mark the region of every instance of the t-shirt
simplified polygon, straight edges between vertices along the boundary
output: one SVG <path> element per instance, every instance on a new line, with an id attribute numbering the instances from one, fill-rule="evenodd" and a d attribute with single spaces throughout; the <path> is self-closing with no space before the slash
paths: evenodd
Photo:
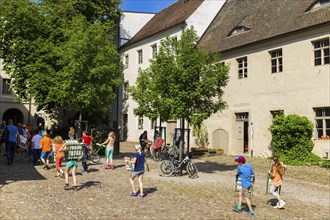
<path id="1" fill-rule="evenodd" d="M 254 172 L 252 167 L 251 164 L 246 164 L 238 166 L 238 167 L 236 175 L 239 175 L 241 178 L 242 188 L 248 188 L 252 185 L 251 180 L 251 176 L 254 175 Z"/>
<path id="2" fill-rule="evenodd" d="M 154 150 L 161 148 L 162 144 L 163 146 L 164 141 L 165 140 L 159 137 L 156 141 L 154 145 L 153 149 L 156 149 Z"/>
<path id="3" fill-rule="evenodd" d="M 272 183 L 275 185 L 281 185 L 282 181 L 282 177 L 279 172 L 278 168 L 276 166 L 272 166 L 272 174 L 275 170 L 275 177 L 273 177 L 271 176 Z"/>
<path id="4" fill-rule="evenodd" d="M 59 144 L 53 144 L 54 147 L 56 151 L 56 158 L 60 158 L 65 156 L 65 152 L 63 151 L 59 151 L 59 150 L 63 145 L 65 143 L 61 143 Z"/>
<path id="5" fill-rule="evenodd" d="M 41 149 L 40 142 L 42 138 L 43 137 L 39 134 L 35 134 L 37 135 L 34 135 L 32 139 L 33 145 L 33 149 Z"/>
<path id="6" fill-rule="evenodd" d="M 113 148 L 114 146 L 114 144 L 115 140 L 111 137 L 110 136 L 109 141 L 107 147 L 108 148 Z"/>
<path id="7" fill-rule="evenodd" d="M 133 157 L 134 159 L 134 157 L 137 158 L 136 163 L 135 161 L 134 172 L 136 172 L 144 171 L 145 153 L 143 152 L 140 154 L 139 152 L 135 152 Z"/>
<path id="8" fill-rule="evenodd" d="M 42 152 L 50 152 L 51 150 L 51 146 L 52 142 L 50 138 L 46 136 L 42 138 L 40 142 L 40 147 L 42 148 Z"/>
<path id="9" fill-rule="evenodd" d="M 91 140 L 92 140 L 91 136 L 86 135 L 82 137 L 83 142 L 88 146 L 91 144 Z"/>
<path id="10" fill-rule="evenodd" d="M 17 135 L 19 131 L 17 127 L 14 125 L 7 125 L 6 127 L 9 132 L 9 136 L 8 140 L 11 142 L 17 142 Z"/>

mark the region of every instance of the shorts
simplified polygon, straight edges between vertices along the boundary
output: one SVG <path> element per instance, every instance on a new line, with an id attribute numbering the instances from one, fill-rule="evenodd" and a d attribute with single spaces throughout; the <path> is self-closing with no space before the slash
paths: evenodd
<path id="1" fill-rule="evenodd" d="M 106 148 L 106 156 L 105 154 L 106 158 L 111 159 L 113 158 L 113 148 Z"/>
<path id="2" fill-rule="evenodd" d="M 50 150 L 49 152 L 42 152 L 40 157 L 45 159 L 49 159 L 51 155 L 51 154 Z"/>
<path id="3" fill-rule="evenodd" d="M 133 171 L 131 175 L 131 177 L 139 176 L 144 174 L 144 171 L 136 171 L 138 172 Z"/>
<path id="4" fill-rule="evenodd" d="M 247 198 L 249 197 L 250 187 L 246 188 L 241 188 L 243 189 L 239 191 L 242 193 L 243 197 L 244 199 L 244 197 Z"/>
<path id="5" fill-rule="evenodd" d="M 71 168 L 76 167 L 77 169 L 78 165 L 78 161 L 76 160 L 71 160 L 66 162 L 66 166 L 67 168 Z"/>

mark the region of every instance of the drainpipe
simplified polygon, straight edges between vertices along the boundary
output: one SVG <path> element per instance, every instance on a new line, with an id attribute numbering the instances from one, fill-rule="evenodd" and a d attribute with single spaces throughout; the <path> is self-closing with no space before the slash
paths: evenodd
<path id="1" fill-rule="evenodd" d="M 254 134 L 254 131 L 253 122 L 251 122 L 251 148 L 250 149 L 251 157 L 253 157 L 253 142 L 254 136 L 253 138 Z"/>

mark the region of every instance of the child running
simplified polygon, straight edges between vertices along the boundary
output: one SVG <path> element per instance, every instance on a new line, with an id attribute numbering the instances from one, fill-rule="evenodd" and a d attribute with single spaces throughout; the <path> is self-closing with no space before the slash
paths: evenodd
<path id="1" fill-rule="evenodd" d="M 271 163 L 271 170 L 268 171 L 269 176 L 270 174 L 271 183 L 270 192 L 277 200 L 278 201 L 275 207 L 273 208 L 283 208 L 283 207 L 286 203 L 282 200 L 278 192 L 279 192 L 279 189 L 283 182 L 283 180 L 282 176 L 283 176 L 285 171 L 287 168 L 283 163 L 279 161 L 277 157 L 273 157 Z"/>
<path id="2" fill-rule="evenodd" d="M 253 183 L 255 179 L 253 169 L 251 165 L 252 164 L 245 164 L 246 160 L 243 156 L 240 156 L 234 161 L 239 163 L 239 165 L 236 174 L 236 182 L 239 176 L 241 179 L 241 184 L 242 186 L 238 193 L 239 195 L 239 199 L 238 204 L 234 207 L 236 212 L 241 212 L 242 210 L 241 208 L 243 197 L 245 198 L 249 211 L 247 211 L 248 215 L 253 216 L 254 216 L 254 211 L 253 211 L 251 203 L 249 199 L 249 189 L 250 191 L 252 185 L 251 178 L 253 178 Z"/>
<path id="3" fill-rule="evenodd" d="M 106 160 L 105 169 L 110 169 L 114 170 L 113 159 L 114 144 L 115 142 L 116 137 L 114 132 L 109 132 L 108 137 L 108 139 L 104 142 L 100 144 L 101 143 L 97 143 L 97 145 L 101 146 L 105 144 L 107 144 L 106 151 Z M 109 163 L 110 161 L 110 165 Z"/>
<path id="4" fill-rule="evenodd" d="M 141 198 L 144 198 L 143 187 L 143 182 L 144 166 L 145 160 L 146 160 L 144 152 L 141 152 L 141 146 L 139 145 L 135 145 L 134 147 L 136 151 L 133 156 L 132 160 L 129 160 L 125 159 L 125 163 L 129 163 L 134 164 L 134 169 L 131 175 L 130 179 L 130 183 L 132 190 L 130 196 L 138 196 Z M 134 181 L 137 176 L 138 178 L 139 186 L 140 190 L 140 194 L 138 195 L 137 190 L 136 192 Z"/>
<path id="5" fill-rule="evenodd" d="M 56 154 L 55 160 L 56 168 L 56 177 L 60 177 L 62 178 L 64 177 L 64 173 L 62 169 L 61 168 L 62 163 L 65 155 L 63 150 L 59 150 L 64 146 L 64 142 L 61 136 L 56 136 L 54 139 L 53 147 L 54 147 Z"/>

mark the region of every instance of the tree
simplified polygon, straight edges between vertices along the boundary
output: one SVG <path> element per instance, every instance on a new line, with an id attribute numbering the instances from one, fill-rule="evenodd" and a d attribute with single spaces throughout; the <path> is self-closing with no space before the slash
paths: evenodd
<path id="1" fill-rule="evenodd" d="M 164 121 L 171 119 L 185 119 L 190 123 L 194 125 L 200 126 L 202 122 L 213 114 L 225 108 L 226 104 L 222 97 L 224 93 L 223 89 L 227 84 L 229 67 L 224 64 L 219 62 L 219 55 L 203 51 L 197 49 L 198 37 L 192 26 L 183 31 L 180 41 L 169 37 L 161 41 L 161 45 L 155 59 L 151 60 L 149 68 L 143 70 L 139 69 L 139 73 L 135 86 L 130 87 L 130 93 L 133 99 L 138 103 L 138 107 L 134 109 L 134 114 L 142 116 L 143 115 L 153 119 L 159 117 Z"/>
<path id="2" fill-rule="evenodd" d="M 288 164 L 299 165 L 305 164 L 307 162 L 318 162 L 320 158 L 312 153 L 314 145 L 313 141 L 311 139 L 313 131 L 313 123 L 303 116 L 295 115 L 297 114 L 286 115 L 277 115 L 273 123 L 269 128 L 272 135 L 272 147 L 276 156 L 278 156 L 284 162 Z"/>
<path id="3" fill-rule="evenodd" d="M 181 119 L 181 134 L 184 134 L 184 120 L 195 126 L 200 126 L 202 122 L 213 114 L 225 108 L 226 104 L 222 97 L 224 93 L 223 89 L 227 84 L 229 67 L 223 63 L 219 62 L 219 54 L 212 54 L 206 51 L 197 50 L 198 37 L 193 27 L 183 30 L 180 41 L 169 37 L 161 41 L 161 45 L 155 59 L 151 60 L 149 68 L 143 70 L 139 69 L 139 73 L 135 86 L 130 87 L 130 92 L 133 99 L 137 102 L 138 107 L 134 109 L 134 114 L 140 116 L 144 115 L 152 119 L 160 117 L 162 122 L 171 119 Z M 183 146 L 179 155 L 182 156 L 183 150 Z"/>
<path id="4" fill-rule="evenodd" d="M 110 108 L 115 97 L 115 88 L 121 83 L 120 66 L 120 57 L 116 48 L 115 42 L 117 23 L 121 11 L 119 7 L 120 0 L 109 1 L 105 0 L 92 1 L 86 0 L 66 0 L 62 1 L 52 0 L 42 0 L 35 2 L 24 0 L 1 0 L 0 5 L 1 9 L 0 20 L 0 56 L 4 61 L 4 70 L 13 79 L 11 87 L 20 99 L 33 99 L 38 110 L 43 109 L 51 113 L 58 107 L 83 112 L 104 112 Z"/>

